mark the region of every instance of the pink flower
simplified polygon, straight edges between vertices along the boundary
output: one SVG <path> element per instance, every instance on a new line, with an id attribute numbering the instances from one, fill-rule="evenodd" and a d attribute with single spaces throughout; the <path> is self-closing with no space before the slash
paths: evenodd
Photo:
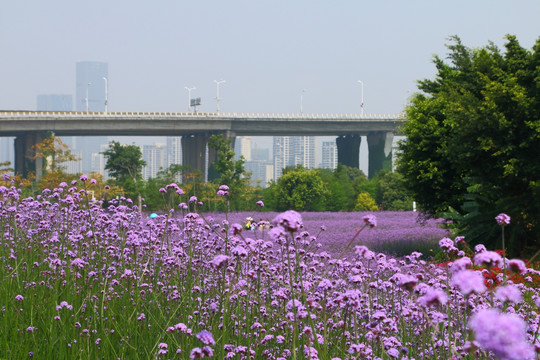
<path id="1" fill-rule="evenodd" d="M 418 298 L 418 303 L 423 306 L 427 307 L 435 305 L 444 305 L 447 303 L 448 299 L 446 294 L 443 290 L 439 289 L 435 289 L 429 288 L 424 295 Z"/>
<path id="2" fill-rule="evenodd" d="M 495 217 L 495 219 L 499 225 L 504 226 L 508 225 L 510 222 L 511 217 L 506 214 L 502 213 L 501 213 Z"/>
<path id="3" fill-rule="evenodd" d="M 202 330 L 201 332 L 196 335 L 196 338 L 200 340 L 203 344 L 208 345 L 215 345 L 215 341 L 212 335 L 209 331 L 205 330 Z"/>
<path id="4" fill-rule="evenodd" d="M 492 309 L 483 309 L 472 316 L 469 325 L 475 335 L 476 342 L 484 349 L 493 352 L 499 359 L 518 360 L 535 359 L 535 354 L 534 349 L 531 344 L 527 342 L 526 324 L 521 318 L 516 315 L 507 313 L 500 313 L 496 310 Z"/>
<path id="5" fill-rule="evenodd" d="M 376 227 L 377 223 L 376 218 L 374 215 L 367 215 L 363 217 L 363 221 L 369 225 L 372 228 Z"/>
<path id="6" fill-rule="evenodd" d="M 458 288 L 463 295 L 468 296 L 472 293 L 478 294 L 483 293 L 486 289 L 483 278 L 480 272 L 475 271 L 471 270 L 464 270 L 454 274 L 451 280 L 451 285 Z"/>

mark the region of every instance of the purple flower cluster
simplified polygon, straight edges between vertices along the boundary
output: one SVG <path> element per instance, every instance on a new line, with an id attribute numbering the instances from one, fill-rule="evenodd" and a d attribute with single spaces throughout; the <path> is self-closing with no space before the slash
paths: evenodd
<path id="1" fill-rule="evenodd" d="M 539 290 L 509 283 L 492 289 L 486 289 L 481 271 L 472 270 L 473 260 L 466 256 L 454 259 L 447 268 L 426 262 L 418 249 L 406 256 L 397 258 L 374 250 L 372 245 L 385 241 L 380 236 L 396 236 L 394 244 L 405 240 L 403 236 L 427 236 L 434 246 L 449 234 L 435 222 L 424 224 L 420 232 L 412 226 L 421 227 L 411 213 L 377 215 L 357 213 L 324 214 L 288 212 L 280 214 L 267 213 L 218 215 L 190 213 L 148 218 L 127 199 L 112 200 L 106 210 L 98 203 L 88 203 L 75 186 L 66 184 L 26 199 L 16 187 L 0 187 L 0 267 L 0 299 L 5 299 L 0 312 L 0 334 L 14 334 L 2 339 L 6 349 L 0 349 L 0 357 L 23 358 L 31 351 L 35 358 L 55 358 L 55 347 L 43 345 L 45 339 L 67 352 L 58 357 L 127 358 L 147 357 L 161 359 L 171 358 L 282 359 L 300 358 L 317 359 L 423 359 L 480 356 L 480 348 L 500 358 L 533 358 L 534 331 L 538 326 Z M 486 273 L 497 264 L 498 258 L 484 248 L 473 259 Z M 509 267 L 522 274 L 526 271 L 522 262 L 509 260 Z M 250 215 L 255 225 L 245 229 L 239 224 Z M 454 244 L 450 239 L 440 242 L 450 250 Z M 340 257 L 334 256 L 350 243 L 350 248 Z M 172 184 L 165 187 L 166 192 L 180 189 Z M 498 329 L 497 324 L 505 324 L 505 331 Z"/>

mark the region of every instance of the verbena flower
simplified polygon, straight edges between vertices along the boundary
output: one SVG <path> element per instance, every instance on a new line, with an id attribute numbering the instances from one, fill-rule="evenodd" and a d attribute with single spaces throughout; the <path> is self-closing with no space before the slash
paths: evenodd
<path id="1" fill-rule="evenodd" d="M 215 341 L 212 335 L 209 331 L 206 330 L 202 330 L 202 331 L 197 334 L 196 333 L 196 338 L 200 340 L 203 344 L 208 345 L 215 345 Z"/>
<path id="2" fill-rule="evenodd" d="M 535 355 L 533 347 L 526 340 L 526 324 L 521 318 L 514 314 L 500 313 L 494 309 L 483 309 L 471 317 L 469 324 L 475 335 L 475 339 L 482 348 L 493 353 L 499 358 L 503 360 L 523 360 L 534 359 Z"/>
<path id="3" fill-rule="evenodd" d="M 495 217 L 495 219 L 499 225 L 504 226 L 510 224 L 511 217 L 504 213 L 501 213 Z"/>
<path id="4" fill-rule="evenodd" d="M 363 217 L 363 221 L 369 225 L 372 228 L 376 227 L 377 223 L 376 218 L 374 215 L 366 215 Z"/>
<path id="5" fill-rule="evenodd" d="M 453 275 L 451 281 L 451 285 L 458 288 L 463 295 L 468 296 L 472 293 L 480 294 L 486 291 L 486 287 L 484 283 L 484 280 L 480 272 L 475 271 L 471 270 L 463 270 Z"/>
<path id="6" fill-rule="evenodd" d="M 520 274 L 524 274 L 527 270 L 525 262 L 519 259 L 512 259 L 508 261 L 508 269 L 513 272 Z"/>
<path id="7" fill-rule="evenodd" d="M 497 252 L 491 251 L 484 251 L 479 253 L 474 256 L 474 263 L 477 265 L 489 267 L 502 267 L 503 263 L 503 260 L 501 256 Z"/>
<path id="8" fill-rule="evenodd" d="M 506 302 L 521 303 L 523 299 L 522 300 L 522 295 L 520 290 L 514 285 L 503 285 L 505 286 L 500 286 L 496 288 L 495 293 L 496 298 L 502 301 L 502 302 Z"/>
<path id="9" fill-rule="evenodd" d="M 441 289 L 437 289 L 429 288 L 424 295 L 418 298 L 418 303 L 423 306 L 426 307 L 438 305 L 445 305 L 448 300 L 447 294 Z"/>
<path id="10" fill-rule="evenodd" d="M 290 232 L 295 232 L 299 230 L 303 225 L 302 217 L 299 213 L 293 210 L 288 210 L 276 216 L 273 220 L 274 225 L 283 227 L 286 230 Z"/>

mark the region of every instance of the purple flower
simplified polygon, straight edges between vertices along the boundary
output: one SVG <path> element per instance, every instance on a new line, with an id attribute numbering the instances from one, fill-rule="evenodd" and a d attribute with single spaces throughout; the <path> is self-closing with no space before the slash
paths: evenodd
<path id="1" fill-rule="evenodd" d="M 363 217 L 363 221 L 369 225 L 372 228 L 376 227 L 377 225 L 376 217 L 373 215 L 366 215 Z"/>
<path id="2" fill-rule="evenodd" d="M 450 271 L 453 273 L 456 273 L 460 271 L 464 270 L 473 265 L 471 259 L 468 257 L 462 257 L 449 264 Z"/>
<path id="3" fill-rule="evenodd" d="M 497 253 L 493 251 L 484 251 L 480 253 L 479 253 L 474 256 L 474 262 L 475 264 L 480 266 L 484 265 L 487 267 L 502 267 L 503 263 L 503 260 L 501 256 Z"/>
<path id="4" fill-rule="evenodd" d="M 88 180 L 88 176 L 83 174 L 83 175 L 80 176 L 80 180 L 84 182 L 84 181 Z"/>
<path id="5" fill-rule="evenodd" d="M 196 202 L 197 201 L 197 197 L 195 196 L 191 196 L 189 200 L 190 203 Z"/>
<path id="6" fill-rule="evenodd" d="M 20 295 L 15 296 L 15 300 L 19 301 L 23 301 L 24 299 L 24 297 L 23 296 L 19 294 Z"/>
<path id="7" fill-rule="evenodd" d="M 256 202 L 256 205 L 262 208 L 263 206 L 264 208 L 264 204 L 263 201 L 260 200 Z"/>
<path id="8" fill-rule="evenodd" d="M 508 360 L 519 360 L 534 359 L 535 353 L 532 345 L 527 342 L 526 337 L 526 324 L 521 318 L 516 315 L 507 313 L 500 313 L 496 310 L 492 309 L 483 309 L 471 317 L 469 324 L 475 335 L 475 340 L 483 349 L 493 352 L 498 358 Z"/>
<path id="9" fill-rule="evenodd" d="M 437 289 L 429 288 L 424 295 L 418 298 L 418 303 L 423 306 L 426 307 L 437 305 L 445 305 L 448 300 L 447 295 L 442 289 Z"/>
<path id="10" fill-rule="evenodd" d="M 505 226 L 509 224 L 511 219 L 507 214 L 501 213 L 495 217 L 495 219 L 500 226 Z"/>
<path id="11" fill-rule="evenodd" d="M 439 241 L 439 247 L 444 251 L 446 251 L 453 247 L 454 247 L 454 242 L 449 238 L 445 237 Z"/>
<path id="12" fill-rule="evenodd" d="M 519 259 L 513 259 L 508 261 L 508 269 L 516 273 L 523 274 L 526 272 L 526 267 L 525 262 Z"/>
<path id="13" fill-rule="evenodd" d="M 216 255 L 212 261 L 210 261 L 210 265 L 211 264 L 217 268 L 220 268 L 223 264 L 227 264 L 229 257 L 225 255 L 221 254 L 220 255 Z"/>
<path id="14" fill-rule="evenodd" d="M 161 193 L 167 193 L 167 190 L 164 188 L 160 188 L 159 191 Z"/>
<path id="15" fill-rule="evenodd" d="M 90 182 L 92 184 L 96 184 L 97 182 L 97 180 L 95 179 L 91 179 Z"/>
<path id="16" fill-rule="evenodd" d="M 228 192 L 222 190 L 218 190 L 217 193 L 218 196 L 224 196 L 228 195 Z"/>
<path id="17" fill-rule="evenodd" d="M 293 210 L 289 210 L 276 216 L 273 220 L 274 225 L 283 227 L 286 230 L 291 232 L 298 231 L 303 225 L 302 219 L 300 214 Z"/>
<path id="18" fill-rule="evenodd" d="M 512 302 L 517 304 L 522 302 L 522 295 L 520 290 L 514 285 L 506 285 L 504 286 L 499 286 L 495 291 L 495 297 L 503 302 Z"/>
<path id="19" fill-rule="evenodd" d="M 451 280 L 451 285 L 458 288 L 463 295 L 468 296 L 472 293 L 478 294 L 483 293 L 486 289 L 483 278 L 480 272 L 471 270 L 464 270 L 454 274 Z"/>
<path id="20" fill-rule="evenodd" d="M 220 185 L 219 188 L 219 190 L 225 191 L 229 191 L 229 187 L 226 185 Z"/>
<path id="21" fill-rule="evenodd" d="M 202 330 L 202 331 L 197 334 L 196 333 L 196 338 L 200 340 L 203 344 L 208 345 L 215 345 L 215 341 L 212 335 L 209 331 L 206 330 Z"/>

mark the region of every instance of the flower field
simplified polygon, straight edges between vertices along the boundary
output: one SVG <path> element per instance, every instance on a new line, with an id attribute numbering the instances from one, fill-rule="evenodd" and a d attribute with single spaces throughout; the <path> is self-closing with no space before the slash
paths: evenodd
<path id="1" fill-rule="evenodd" d="M 0 186 L 0 359 L 195 359 L 199 358 L 240 359 L 536 359 L 539 346 L 539 288 L 511 282 L 504 270 L 496 275 L 499 284 L 489 283 L 483 275 L 496 266 L 526 277 L 539 276 L 519 259 L 504 259 L 498 254 L 481 247 L 469 251 L 461 239 L 451 240 L 435 223 L 416 230 L 404 224 L 407 214 L 311 213 L 203 214 L 190 212 L 197 200 L 178 199 L 182 209 L 150 218 L 140 212 L 129 199 L 114 200 L 106 210 L 85 192 L 86 179 L 64 183 L 33 198 L 23 198 L 18 187 Z M 397 259 L 373 250 L 382 244 L 414 242 L 416 236 L 425 244 L 440 246 L 450 261 L 442 266 L 424 261 L 418 251 Z M 251 230 L 246 230 L 245 217 L 256 218 Z M 181 193 L 173 183 L 164 190 Z M 432 236 L 442 232 L 434 244 Z"/>

